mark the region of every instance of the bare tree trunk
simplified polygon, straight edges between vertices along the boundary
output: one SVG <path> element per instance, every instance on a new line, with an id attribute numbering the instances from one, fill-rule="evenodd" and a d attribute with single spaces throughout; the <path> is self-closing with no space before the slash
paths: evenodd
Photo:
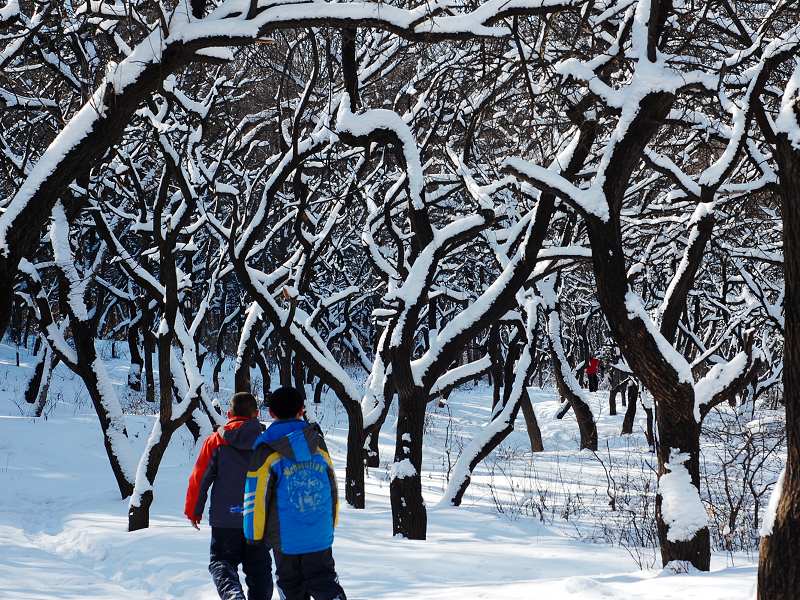
<path id="1" fill-rule="evenodd" d="M 271 387 L 271 376 L 268 363 L 261 349 L 257 347 L 254 351 L 254 356 L 262 377 L 262 389 L 263 399 L 266 399 L 269 395 Z"/>
<path id="2" fill-rule="evenodd" d="M 44 343 L 42 346 L 42 354 L 37 360 L 32 377 L 29 380 L 26 386 L 25 395 L 26 402 L 34 405 L 33 411 L 34 417 L 41 417 L 44 412 L 46 404 L 53 371 L 60 361 L 54 354 L 48 344 Z"/>
<path id="3" fill-rule="evenodd" d="M 610 364 L 609 368 L 609 414 L 613 416 L 617 415 L 617 407 L 616 398 L 618 394 L 622 396 L 622 405 L 625 406 L 625 387 L 620 372 Z"/>
<path id="4" fill-rule="evenodd" d="M 532 452 L 536 453 L 544 451 L 544 448 L 541 431 L 529 396 L 526 390 L 521 402 L 521 407 L 527 430 Z"/>
<path id="5" fill-rule="evenodd" d="M 153 499 L 153 485 L 165 452 L 175 431 L 190 420 L 199 400 L 199 391 L 190 401 L 189 406 L 184 409 L 184 413 L 177 418 L 173 418 L 173 376 L 171 362 L 173 331 L 161 332 L 158 339 L 159 350 L 158 355 L 160 379 L 160 411 L 147 442 L 147 446 L 139 464 L 137 478 L 129 506 L 128 519 L 128 531 L 132 532 L 149 527 L 149 512 Z"/>
<path id="6" fill-rule="evenodd" d="M 314 389 L 314 393 L 313 402 L 315 404 L 321 404 L 321 398 L 323 390 L 324 385 L 322 381 L 318 380 Z"/>
<path id="7" fill-rule="evenodd" d="M 699 490 L 700 482 L 700 426 L 693 415 L 694 399 L 693 391 L 689 388 L 690 393 L 681 399 L 684 406 L 682 410 L 676 411 L 667 418 L 659 418 L 657 422 L 659 437 L 658 457 L 659 467 L 659 479 L 666 473 L 665 465 L 675 460 L 675 453 L 679 452 L 689 457 L 684 465 L 690 476 L 692 485 Z M 710 539 L 708 527 L 704 527 L 693 534 L 691 538 L 675 541 L 668 538 L 668 526 L 662 511 L 662 497 L 660 491 L 656 497 L 656 521 L 663 565 L 673 561 L 688 561 L 699 570 L 706 571 L 710 570 Z M 679 399 L 673 396 L 670 400 L 673 407 Z M 658 397 L 654 397 L 657 406 L 663 406 Z"/>
<path id="8" fill-rule="evenodd" d="M 654 453 L 656 447 L 656 443 L 654 433 L 654 421 L 653 408 L 651 407 L 643 406 L 646 416 L 646 429 L 645 434 L 648 444 Z"/>
<path id="9" fill-rule="evenodd" d="M 284 387 L 292 385 L 293 366 L 292 361 L 292 350 L 286 344 L 282 344 L 281 349 L 279 373 L 279 377 L 280 385 Z"/>
<path id="10" fill-rule="evenodd" d="M 376 468 L 380 466 L 379 441 L 379 434 L 388 415 L 389 410 L 394 398 L 393 378 L 391 374 L 386 376 L 384 384 L 383 393 L 384 403 L 380 414 L 374 423 L 365 429 L 365 442 L 366 454 L 365 463 L 367 467 Z"/>
<path id="11" fill-rule="evenodd" d="M 591 409 L 588 404 L 581 399 L 572 389 L 565 380 L 564 369 L 570 369 L 569 365 L 561 365 L 559 357 L 553 352 L 552 357 L 557 389 L 562 398 L 568 403 L 564 411 L 564 415 L 571 406 L 575 414 L 579 430 L 580 438 L 580 448 L 583 449 L 597 450 L 598 444 L 598 438 L 596 424 Z"/>
<path id="12" fill-rule="evenodd" d="M 780 498 L 771 531 L 762 540 L 760 549 L 757 600 L 794 600 L 800 589 L 800 566 L 795 558 L 800 555 L 800 153 L 792 147 L 784 134 L 778 137 L 776 152 L 781 186 L 785 292 L 784 307 L 785 311 L 783 389 L 786 414 L 787 456 Z"/>
<path id="13" fill-rule="evenodd" d="M 537 284 L 544 300 L 543 306 L 547 323 L 547 329 L 550 346 L 550 353 L 558 391 L 561 396 L 574 411 L 579 429 L 580 435 L 580 449 L 598 450 L 598 439 L 596 425 L 592 411 L 585 399 L 588 398 L 582 390 L 574 374 L 573 368 L 569 361 L 564 349 L 561 330 L 560 307 L 555 277 L 551 277 Z"/>
<path id="14" fill-rule="evenodd" d="M 305 380 L 302 363 L 299 356 L 295 355 L 292 364 L 293 377 L 294 381 L 294 386 L 300 393 L 304 400 L 307 400 L 306 395 Z"/>
<path id="15" fill-rule="evenodd" d="M 388 407 L 391 405 L 392 397 L 386 401 L 384 409 L 375 424 L 369 427 L 365 433 L 366 439 L 365 445 L 366 447 L 366 456 L 365 463 L 367 467 L 376 468 L 380 466 L 379 435 L 382 427 L 388 414 Z"/>
<path id="16" fill-rule="evenodd" d="M 141 391 L 142 387 L 142 376 L 144 368 L 144 361 L 141 353 L 139 349 L 139 331 L 141 320 L 141 315 L 136 319 L 131 321 L 127 329 L 127 341 L 129 349 L 130 359 L 130 367 L 127 380 L 129 388 L 136 391 Z"/>
<path id="17" fill-rule="evenodd" d="M 616 396 L 620 391 L 619 386 L 612 386 L 609 390 L 609 416 L 617 416 L 617 411 Z"/>
<path id="18" fill-rule="evenodd" d="M 421 475 L 424 423 L 427 400 L 420 389 L 412 388 L 398 390 L 398 420 L 396 434 L 396 447 L 390 485 L 390 494 L 393 518 L 393 533 L 409 539 L 425 540 L 427 527 L 427 514 L 421 491 Z"/>
<path id="19" fill-rule="evenodd" d="M 218 354 L 212 374 L 212 388 L 215 393 L 220 392 L 219 376 L 223 365 L 225 360 L 225 354 Z"/>
<path id="20" fill-rule="evenodd" d="M 144 300 L 143 305 L 141 325 L 143 344 L 145 378 L 145 398 L 147 402 L 154 403 L 156 399 L 154 368 L 153 365 L 153 356 L 155 352 L 155 346 L 156 342 L 155 337 L 150 328 L 152 321 L 152 313 L 146 300 Z"/>
<path id="21" fill-rule="evenodd" d="M 149 528 L 149 510 L 153 500 L 153 494 L 152 490 L 146 490 L 141 496 L 141 498 L 137 504 L 129 506 L 128 519 L 128 531 L 131 532 Z"/>
<path id="22" fill-rule="evenodd" d="M 74 352 L 70 357 L 51 344 L 44 351 L 53 351 L 82 380 L 88 392 L 98 418 L 108 459 L 122 498 L 126 498 L 132 494 L 134 477 L 133 458 L 130 453 L 123 414 L 106 373 L 104 365 L 97 355 L 95 345 L 97 323 L 91 320 L 80 319 L 65 300 L 70 291 L 67 277 L 59 266 L 58 279 L 61 310 L 69 315 L 74 343 Z M 56 327 L 48 300 L 42 289 L 38 274 L 30 278 L 31 295 L 37 306 L 42 335 L 47 336 L 50 331 Z M 36 410 L 43 410 L 46 397 L 46 388 L 39 398 L 40 404 Z M 41 388 L 42 378 L 45 374 L 45 365 L 43 365 L 37 388 Z"/>
<path id="23" fill-rule="evenodd" d="M 628 386 L 626 392 L 623 392 L 623 397 L 627 392 L 627 404 L 621 432 L 622 435 L 633 433 L 633 425 L 635 420 L 638 391 L 638 387 L 635 383 L 631 381 Z"/>
<path id="24" fill-rule="evenodd" d="M 487 340 L 487 352 L 491 358 L 492 367 L 489 371 L 491 376 L 493 393 L 492 396 L 492 411 L 494 411 L 501 399 L 501 392 L 503 377 L 503 364 L 501 344 L 501 340 L 499 324 L 495 323 L 489 329 L 489 334 Z"/>
<path id="25" fill-rule="evenodd" d="M 354 508 L 361 509 L 365 508 L 365 479 L 363 437 L 364 433 L 363 422 L 363 416 L 359 405 L 345 405 L 348 416 L 348 429 L 346 453 L 345 498 L 348 504 Z M 323 384 L 319 383 L 316 389 L 321 390 Z"/>
<path id="26" fill-rule="evenodd" d="M 52 380 L 52 374 L 55 367 L 60 362 L 58 357 L 53 357 L 49 367 L 46 371 L 41 382 L 39 391 L 34 406 L 34 417 L 40 417 L 44 414 L 44 410 L 46 406 L 49 392 L 49 388 Z"/>
<path id="27" fill-rule="evenodd" d="M 52 351 L 49 346 L 45 344 L 40 355 L 36 357 L 33 372 L 26 385 L 24 396 L 26 402 L 31 404 L 35 403 L 42 385 L 42 381 L 46 377 L 45 373 L 49 370 L 52 358 Z"/>
<path id="28" fill-rule="evenodd" d="M 132 494 L 134 485 L 132 474 L 126 474 L 126 468 L 123 467 L 121 454 L 128 450 L 122 446 L 127 443 L 127 432 L 124 427 L 122 414 L 112 414 L 109 410 L 109 404 L 104 396 L 104 392 L 110 385 L 110 381 L 102 381 L 100 377 L 106 377 L 105 373 L 98 373 L 99 365 L 94 343 L 94 332 L 89 331 L 91 325 L 84 322 L 75 321 L 72 325 L 75 344 L 79 361 L 77 371 L 84 383 L 94 406 L 103 434 L 104 447 L 122 498 L 127 498 Z"/>

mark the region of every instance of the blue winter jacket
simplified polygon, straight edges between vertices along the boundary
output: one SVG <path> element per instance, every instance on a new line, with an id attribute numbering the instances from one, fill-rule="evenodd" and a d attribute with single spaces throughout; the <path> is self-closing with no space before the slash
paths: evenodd
<path id="1" fill-rule="evenodd" d="M 323 551 L 332 546 L 338 510 L 338 499 L 335 475 L 332 463 L 319 428 L 302 420 L 275 421 L 257 438 L 253 446 L 254 450 L 245 484 L 244 505 L 244 533 L 247 540 L 253 542 L 265 541 L 282 553 L 292 555 Z"/>

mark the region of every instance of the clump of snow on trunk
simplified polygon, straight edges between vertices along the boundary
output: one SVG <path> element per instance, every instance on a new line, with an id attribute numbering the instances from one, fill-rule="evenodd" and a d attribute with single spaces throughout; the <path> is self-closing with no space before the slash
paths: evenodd
<path id="1" fill-rule="evenodd" d="M 417 476 L 417 472 L 410 459 L 406 458 L 398 462 L 394 462 L 391 466 L 390 471 L 390 479 L 392 480 Z"/>
<path id="2" fill-rule="evenodd" d="M 697 488 L 692 484 L 690 475 L 684 463 L 689 460 L 689 455 L 685 453 L 678 453 L 671 455 L 670 461 L 664 466 L 669 472 L 661 476 L 659 483 L 659 492 L 662 498 L 662 514 L 664 521 L 668 526 L 667 539 L 672 542 L 687 541 L 692 539 L 696 532 L 707 526 L 707 514 L 704 508 Z"/>
<path id="3" fill-rule="evenodd" d="M 763 521 L 759 531 L 761 536 L 765 537 L 772 534 L 774 524 L 778 507 L 782 493 L 785 477 L 786 468 L 785 465 L 772 491 L 769 502 L 767 506 Z"/>

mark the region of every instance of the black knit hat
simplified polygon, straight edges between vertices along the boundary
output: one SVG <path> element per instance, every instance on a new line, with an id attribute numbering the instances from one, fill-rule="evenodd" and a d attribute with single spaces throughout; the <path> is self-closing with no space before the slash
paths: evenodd
<path id="1" fill-rule="evenodd" d="M 285 386 L 276 389 L 270 393 L 267 403 L 270 409 L 278 419 L 288 419 L 295 418 L 304 406 L 304 399 L 298 390 L 290 386 Z"/>

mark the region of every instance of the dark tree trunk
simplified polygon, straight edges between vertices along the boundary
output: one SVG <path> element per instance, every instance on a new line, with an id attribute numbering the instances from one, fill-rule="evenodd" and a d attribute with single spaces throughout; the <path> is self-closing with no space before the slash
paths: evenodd
<path id="1" fill-rule="evenodd" d="M 421 472 L 424 423 L 427 401 L 422 391 L 415 388 L 407 391 L 398 390 L 398 420 L 396 434 L 396 448 L 393 467 L 399 470 L 393 474 L 390 484 L 390 494 L 393 518 L 393 533 L 401 535 L 406 538 L 422 540 L 426 539 L 427 521 L 427 514 L 421 491 Z"/>
<path id="2" fill-rule="evenodd" d="M 128 515 L 128 531 L 131 532 L 149 528 L 149 510 L 153 500 L 153 492 L 149 490 L 142 494 L 140 502 L 136 505 L 130 505 Z"/>
<path id="3" fill-rule="evenodd" d="M 194 408 L 189 405 L 186 416 L 174 421 L 169 410 L 169 416 L 158 415 L 161 427 L 158 437 L 155 443 L 147 449 L 146 460 L 147 468 L 145 474 L 151 488 L 144 491 L 136 503 L 131 502 L 128 515 L 128 532 L 135 531 L 149 527 L 149 511 L 153 501 L 152 485 L 155 480 L 163 456 L 174 432 L 179 427 L 187 422 Z M 162 379 L 165 366 L 168 367 L 168 362 L 159 359 L 159 368 Z M 172 394 L 171 387 L 165 394 Z M 193 404 L 196 408 L 196 398 Z"/>
<path id="4" fill-rule="evenodd" d="M 282 347 L 282 351 L 280 359 L 279 379 L 280 385 L 285 387 L 292 385 L 293 366 L 292 361 L 292 350 L 284 344 Z"/>
<path id="5" fill-rule="evenodd" d="M 618 394 L 621 396 L 622 405 L 625 406 L 625 384 L 618 369 L 615 368 L 611 365 L 609 365 L 609 414 L 613 416 L 617 415 L 617 407 L 616 398 Z"/>
<path id="6" fill-rule="evenodd" d="M 145 474 L 151 488 L 142 492 L 138 500 L 134 497 L 129 507 L 128 531 L 140 530 L 149 526 L 149 510 L 153 500 L 153 494 L 152 487 L 159 469 L 161 461 L 173 434 L 179 427 L 187 423 L 197 405 L 198 400 L 196 396 L 180 418 L 173 418 L 172 410 L 173 390 L 173 378 L 171 368 L 171 346 L 174 333 L 170 331 L 158 335 L 158 356 L 160 380 L 159 392 L 160 410 L 158 417 L 159 426 L 152 444 L 146 450 L 145 462 L 147 466 Z M 167 285 L 168 291 L 171 286 Z"/>
<path id="7" fill-rule="evenodd" d="M 26 402 L 33 405 L 39 395 L 43 379 L 46 377 L 45 373 L 49 368 L 49 364 L 52 358 L 52 350 L 46 345 L 43 349 L 41 355 L 36 357 L 36 362 L 31 376 L 26 385 L 24 396 Z"/>
<path id="8" fill-rule="evenodd" d="M 561 396 L 568 404 L 563 412 L 562 417 L 571 407 L 576 417 L 580 436 L 580 449 L 598 450 L 598 438 L 596 424 L 591 409 L 570 387 L 566 382 L 557 356 L 553 353 L 553 364 L 557 388 Z M 569 364 L 564 366 L 569 369 Z"/>
<path id="9" fill-rule="evenodd" d="M 354 508 L 362 510 L 365 506 L 365 478 L 363 440 L 364 431 L 363 426 L 363 417 L 360 406 L 356 404 L 352 406 L 346 406 L 348 417 L 348 428 L 346 458 L 345 489 L 345 498 L 348 504 Z M 321 389 L 322 385 L 318 384 L 317 389 Z"/>
<path id="10" fill-rule="evenodd" d="M 323 382 L 320 380 L 318 380 L 315 387 L 314 392 L 313 403 L 319 405 L 317 404 L 321 404 L 321 398 L 324 386 Z"/>
<path id="11" fill-rule="evenodd" d="M 219 380 L 219 376 L 226 357 L 222 354 L 218 354 L 217 358 L 212 374 L 212 388 L 215 393 L 219 393 L 220 389 Z"/>
<path id="12" fill-rule="evenodd" d="M 656 444 L 654 432 L 654 421 L 653 408 L 651 407 L 643 406 L 646 416 L 646 428 L 645 433 L 646 439 L 651 450 L 654 452 L 656 448 Z"/>
<path id="13" fill-rule="evenodd" d="M 690 387 L 690 393 L 683 398 L 670 397 L 670 407 L 674 407 L 680 399 L 683 407 L 657 419 L 659 439 L 658 455 L 659 478 L 666 473 L 665 465 L 679 453 L 688 455 L 688 459 L 684 464 L 691 478 L 691 484 L 699 490 L 700 482 L 700 427 L 694 416 L 694 394 Z M 660 492 L 656 497 L 656 521 L 663 565 L 673 561 L 689 561 L 695 568 L 707 572 L 710 568 L 710 539 L 708 527 L 701 528 L 689 540 L 673 541 L 668 539 L 668 527 L 663 517 L 662 508 L 662 498 Z M 659 398 L 655 397 L 656 406 L 663 407 L 665 402 L 659 402 Z M 659 412 L 666 409 L 660 408 Z"/>
<path id="14" fill-rule="evenodd" d="M 580 449 L 597 450 L 598 444 L 598 438 L 596 425 L 591 410 L 587 404 L 579 400 L 572 405 L 577 420 L 580 434 Z"/>
<path id="15" fill-rule="evenodd" d="M 626 390 L 627 396 L 627 404 L 621 432 L 624 435 L 633 433 L 633 426 L 635 418 L 638 392 L 638 387 L 635 383 L 630 382 Z M 623 398 L 625 394 L 623 391 Z"/>
<path id="16" fill-rule="evenodd" d="M 380 466 L 379 440 L 379 435 L 385 421 L 394 398 L 394 390 L 392 381 L 393 377 L 389 374 L 386 378 L 383 392 L 384 396 L 384 404 L 381 413 L 375 423 L 366 429 L 365 434 L 366 439 L 365 444 L 366 452 L 365 463 L 367 467 L 376 468 Z"/>
<path id="17" fill-rule="evenodd" d="M 295 355 L 294 359 L 292 362 L 293 372 L 294 386 L 300 393 L 304 400 L 306 399 L 305 377 L 304 376 L 303 365 L 299 356 Z"/>
<path id="18" fill-rule="evenodd" d="M 380 431 L 385 421 L 388 411 L 384 411 L 378 421 L 366 431 L 366 454 L 365 463 L 367 467 L 376 468 L 380 466 L 379 437 Z M 387 405 L 391 403 L 387 401 Z"/>
<path id="19" fill-rule="evenodd" d="M 269 395 L 271 387 L 271 377 L 268 363 L 262 350 L 257 347 L 254 352 L 255 360 L 261 373 L 262 379 L 262 390 L 263 398 L 266 399 Z"/>
<path id="20" fill-rule="evenodd" d="M 690 457 L 687 467 L 694 485 L 699 487 L 699 425 L 694 418 L 694 397 L 692 382 L 684 381 L 677 369 L 668 361 L 643 319 L 630 311 L 626 263 L 622 240 L 621 211 L 632 174 L 640 163 L 642 152 L 666 118 L 675 100 L 673 94 L 658 92 L 646 96 L 639 101 L 640 109 L 623 138 L 615 146 L 609 160 L 608 176 L 602 185 L 611 217 L 605 220 L 589 215 L 586 220 L 592 251 L 592 261 L 599 303 L 622 354 L 635 375 L 654 397 L 659 438 L 659 476 L 665 472 L 665 460 L 673 450 L 687 453 Z M 690 541 L 673 543 L 666 540 L 666 526 L 661 517 L 660 500 L 657 500 L 657 521 L 662 558 L 665 562 L 674 560 L 689 561 L 698 569 L 708 570 L 710 561 L 710 542 L 707 528 L 697 531 Z M 673 287 L 678 290 L 690 289 L 700 264 L 713 224 L 713 213 L 709 213 L 708 219 L 701 219 L 693 225 L 697 232 L 687 253 L 691 262 L 679 275 L 679 279 Z M 682 313 L 685 306 L 685 296 L 678 293 L 671 296 L 661 324 L 661 334 L 670 342 L 674 340 L 677 321 L 673 315 Z M 660 5 L 654 8 L 655 18 L 649 23 L 654 32 L 662 26 L 666 13 Z M 655 40 L 649 43 L 649 54 L 655 55 Z"/>
<path id="21" fill-rule="evenodd" d="M 795 600 L 800 590 L 800 566 L 797 561 L 800 551 L 800 152 L 794 149 L 783 134 L 778 139 L 776 150 L 782 200 L 783 240 L 785 290 L 784 306 L 785 316 L 784 343 L 783 396 L 786 414 L 787 456 L 782 489 L 771 533 L 763 538 L 760 549 L 757 600 Z"/>
<path id="22" fill-rule="evenodd" d="M 25 401 L 34 405 L 33 411 L 34 417 L 42 417 L 47 401 L 53 371 L 60 362 L 58 356 L 55 356 L 48 344 L 43 344 L 43 348 L 41 357 L 39 357 L 35 366 L 33 375 L 27 384 L 25 392 Z"/>
<path id="23" fill-rule="evenodd" d="M 557 388 L 562 399 L 573 409 L 579 429 L 581 449 L 597 450 L 598 440 L 596 424 L 590 407 L 579 394 L 580 387 L 576 379 L 573 375 L 573 369 L 565 353 L 562 337 L 560 315 L 560 304 L 556 290 L 555 282 L 545 283 L 541 285 L 551 285 L 550 293 L 552 297 L 544 307 L 545 316 L 547 321 L 547 329 L 550 346 L 550 354 Z M 559 418 L 566 414 L 567 408 Z"/>
<path id="24" fill-rule="evenodd" d="M 620 390 L 619 386 L 612 386 L 609 390 L 609 416 L 617 416 L 617 410 L 616 397 Z"/>
<path id="25" fill-rule="evenodd" d="M 501 399 L 501 393 L 503 378 L 503 362 L 501 344 L 501 340 L 499 324 L 495 323 L 490 327 L 487 342 L 487 352 L 490 358 L 492 366 L 490 370 L 493 394 L 492 397 L 492 410 L 495 410 Z"/>
<path id="26" fill-rule="evenodd" d="M 566 401 L 565 402 L 562 397 L 562 403 L 557 412 L 555 416 L 559 420 L 563 419 L 563 417 L 572 409 L 570 402 Z"/>
<path id="27" fill-rule="evenodd" d="M 142 387 L 142 376 L 144 368 L 144 361 L 141 353 L 139 349 L 139 325 L 141 322 L 141 317 L 130 323 L 127 330 L 127 341 L 129 349 L 130 359 L 130 367 L 127 380 L 128 387 L 136 391 L 141 391 Z"/>
<path id="28" fill-rule="evenodd" d="M 43 375 L 34 407 L 34 417 L 41 417 L 44 413 L 47 402 L 49 392 L 49 388 L 52 380 L 52 374 L 59 361 L 58 357 L 53 357 L 49 367 Z"/>
<path id="29" fill-rule="evenodd" d="M 156 343 L 156 337 L 150 329 L 153 319 L 153 315 L 148 302 L 145 298 L 142 302 L 142 317 L 139 323 L 140 330 L 142 334 L 142 342 L 144 365 L 144 380 L 145 398 L 147 402 L 155 403 L 156 399 L 156 389 L 153 359 Z"/>
<path id="30" fill-rule="evenodd" d="M 121 464 L 113 446 L 112 435 L 118 435 L 128 436 L 126 431 L 111 431 L 120 425 L 112 421 L 103 398 L 103 387 L 97 376 L 94 364 L 97 357 L 94 345 L 94 334 L 89 331 L 91 324 L 77 321 L 72 324 L 74 340 L 79 362 L 77 371 L 85 385 L 96 412 L 103 433 L 104 447 L 122 498 L 128 498 L 133 493 L 133 482 L 128 480 L 124 474 Z"/>
<path id="31" fill-rule="evenodd" d="M 532 452 L 536 453 L 544 451 L 544 447 L 541 432 L 530 397 L 526 391 L 521 401 L 521 407 L 527 430 Z"/>
<path id="32" fill-rule="evenodd" d="M 28 349 L 29 338 L 30 334 L 30 330 L 32 319 L 32 312 L 30 309 L 26 311 L 25 325 L 23 331 L 22 344 L 24 348 Z"/>

